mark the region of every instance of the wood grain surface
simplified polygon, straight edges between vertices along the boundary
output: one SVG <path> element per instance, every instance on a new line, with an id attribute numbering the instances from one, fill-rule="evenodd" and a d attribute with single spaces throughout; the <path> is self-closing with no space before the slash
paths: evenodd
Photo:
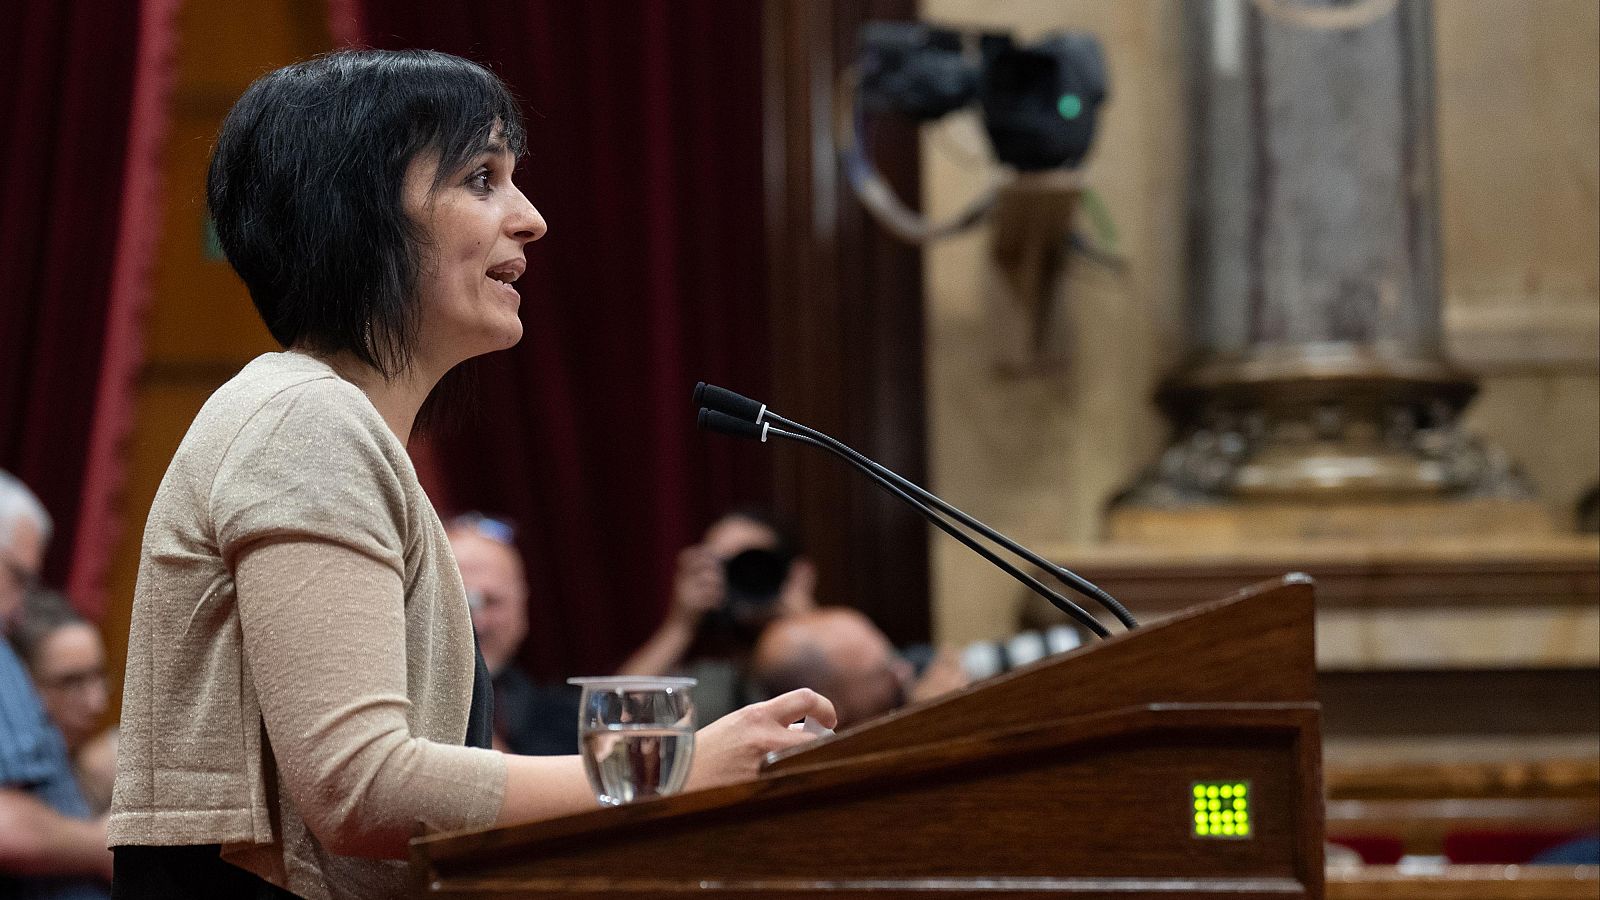
<path id="1" fill-rule="evenodd" d="M 1327 877 L 1327 897 L 1331 900 L 1591 900 L 1600 894 L 1600 866 L 1454 866 L 1437 873 L 1421 874 L 1409 873 L 1393 867 L 1371 866 L 1344 870 L 1330 870 Z"/>
<path id="2" fill-rule="evenodd" d="M 431 837 L 413 843 L 413 872 L 419 897 L 646 897 L 692 892 L 729 896 L 948 897 L 997 893 L 1020 896 L 1235 896 L 1240 893 L 1315 898 L 1322 897 L 1322 797 L 1319 716 L 1312 668 L 1310 583 L 1289 578 L 975 686 L 957 695 L 881 718 L 780 760 L 756 781 L 485 832 Z M 1193 832 L 1192 786 L 1199 781 L 1248 781 L 1253 829 L 1249 838 L 1199 838 Z"/>

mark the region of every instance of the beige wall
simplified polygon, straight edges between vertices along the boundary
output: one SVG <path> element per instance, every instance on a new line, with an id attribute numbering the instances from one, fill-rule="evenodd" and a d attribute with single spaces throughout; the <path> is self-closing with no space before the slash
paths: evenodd
<path id="1" fill-rule="evenodd" d="M 1011 29 L 1026 37 L 1062 27 L 1093 30 L 1105 44 L 1112 90 L 1087 176 L 1114 216 L 1129 269 L 1119 275 L 1079 264 L 1061 296 L 1066 364 L 1054 373 L 1016 377 L 996 374 L 996 330 L 987 309 L 984 230 L 936 245 L 926 253 L 930 471 L 936 491 L 1026 543 L 1049 545 L 1096 538 L 1105 502 L 1160 450 L 1166 427 L 1148 401 L 1155 383 L 1178 359 L 1182 279 L 1184 143 L 1178 3 L 1173 0 L 923 0 L 923 15 L 931 21 Z M 1441 185 L 1447 330 L 1456 357 L 1486 377 L 1469 425 L 1513 454 L 1536 480 L 1548 505 L 1565 523 L 1578 496 L 1600 477 L 1600 349 L 1600 294 L 1596 148 L 1600 27 L 1594 0 L 1451 0 L 1436 4 Z M 941 641 L 960 642 L 1010 631 L 1019 594 L 1005 577 L 937 533 L 932 538 L 935 628 Z M 949 148 L 980 143 L 976 123 L 967 120 L 924 138 L 924 204 L 933 216 L 948 214 L 981 189 L 984 173 Z"/>
<path id="2" fill-rule="evenodd" d="M 1452 0 L 1436 4 L 1437 80 L 1446 326 L 1454 358 L 1482 376 L 1482 394 L 1469 413 L 1468 426 L 1507 449 L 1533 478 L 1557 521 L 1569 524 L 1576 501 L 1600 476 L 1600 253 L 1600 5 L 1590 0 Z"/>

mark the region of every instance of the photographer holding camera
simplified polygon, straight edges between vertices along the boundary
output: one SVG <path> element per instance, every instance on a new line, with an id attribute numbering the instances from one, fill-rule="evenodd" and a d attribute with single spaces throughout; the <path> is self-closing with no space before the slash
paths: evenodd
<path id="1" fill-rule="evenodd" d="M 697 678 L 695 702 L 703 721 L 710 721 L 745 704 L 747 696 L 761 699 L 745 680 L 745 668 L 750 652 L 764 627 L 776 619 L 815 608 L 815 565 L 797 553 L 794 542 L 767 511 L 753 508 L 739 508 L 725 514 L 708 528 L 701 542 L 680 552 L 671 605 L 660 627 L 616 670 L 619 675 L 652 676 L 678 672 Z"/>

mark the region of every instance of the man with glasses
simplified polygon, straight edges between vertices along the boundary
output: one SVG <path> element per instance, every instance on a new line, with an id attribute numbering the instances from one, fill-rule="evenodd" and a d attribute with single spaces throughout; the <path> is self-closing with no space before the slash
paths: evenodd
<path id="1" fill-rule="evenodd" d="M 9 642 L 0 640 L 0 897 L 15 898 L 106 898 L 112 857 L 106 848 L 105 820 L 92 818 L 74 776 L 62 736 L 49 722 L 35 690 Z M 37 583 L 52 521 L 36 497 L 16 478 L 0 470 L 0 634 L 9 635 L 25 596 Z"/>
<path id="2" fill-rule="evenodd" d="M 493 736 L 497 748 L 524 755 L 576 755 L 579 690 L 564 684 L 542 684 L 533 680 L 517 663 L 516 656 L 528 631 L 527 607 L 529 588 L 517 544 L 514 524 L 476 511 L 452 518 L 445 527 L 467 594 L 476 638 L 493 686 Z"/>

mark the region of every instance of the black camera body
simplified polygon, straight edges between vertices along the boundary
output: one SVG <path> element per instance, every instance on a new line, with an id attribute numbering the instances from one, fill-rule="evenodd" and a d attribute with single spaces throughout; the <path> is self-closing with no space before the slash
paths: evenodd
<path id="1" fill-rule="evenodd" d="M 1106 77 L 1099 41 L 1088 32 L 1052 34 L 1030 46 L 1018 47 L 1009 36 L 985 36 L 983 43 L 984 70 L 979 93 L 985 126 L 998 159 L 1024 172 L 1078 166 L 1091 146 L 1095 131 L 1098 109 L 1106 96 Z"/>
<path id="2" fill-rule="evenodd" d="M 782 550 L 756 548 L 743 551 L 724 562 L 724 570 L 726 591 L 724 606 L 739 618 L 741 611 L 764 617 L 777 601 L 793 561 L 792 555 Z"/>
<path id="3" fill-rule="evenodd" d="M 705 633 L 751 642 L 776 615 L 779 597 L 793 563 L 793 554 L 786 550 L 757 548 L 743 551 L 723 563 L 725 591 L 723 603 L 706 614 L 701 626 Z"/>
<path id="4" fill-rule="evenodd" d="M 1019 46 L 1008 33 L 981 33 L 977 55 L 965 51 L 962 32 L 915 22 L 868 22 L 860 31 L 860 93 L 866 110 L 892 112 L 920 122 L 932 121 L 976 101 L 981 105 L 985 128 L 997 159 L 1023 172 L 1079 166 L 1093 143 L 1099 107 L 1107 97 L 1107 80 L 1101 44 L 1091 33 L 1079 32 L 1053 33 L 1028 46 Z"/>
<path id="5" fill-rule="evenodd" d="M 977 96 L 980 71 L 964 53 L 962 35 L 956 31 L 914 22 L 867 22 L 860 30 L 861 96 L 865 108 L 874 112 L 889 112 L 921 122 L 935 120 L 972 102 Z"/>

